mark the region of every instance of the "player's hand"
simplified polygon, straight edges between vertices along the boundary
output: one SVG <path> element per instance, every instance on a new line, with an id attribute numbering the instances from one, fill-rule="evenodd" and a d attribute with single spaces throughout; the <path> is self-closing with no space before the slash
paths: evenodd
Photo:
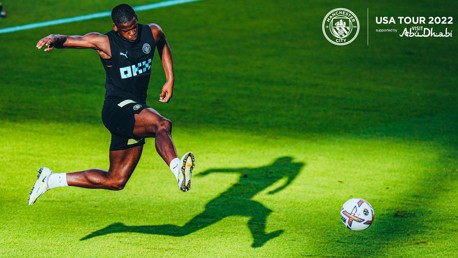
<path id="1" fill-rule="evenodd" d="M 167 81 L 164 85 L 161 92 L 159 101 L 161 102 L 168 103 L 170 100 L 173 94 L 173 82 Z"/>
<path id="2" fill-rule="evenodd" d="M 46 46 L 47 47 L 43 50 L 46 52 L 49 52 L 55 48 L 52 46 L 55 40 L 54 34 L 53 36 L 52 34 L 50 35 L 45 37 L 39 40 L 36 46 L 39 50 L 40 49 L 44 46 Z"/>

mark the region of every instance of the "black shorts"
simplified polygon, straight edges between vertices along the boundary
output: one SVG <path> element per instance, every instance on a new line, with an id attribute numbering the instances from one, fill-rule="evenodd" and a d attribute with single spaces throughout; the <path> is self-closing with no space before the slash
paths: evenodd
<path id="1" fill-rule="evenodd" d="M 144 145 L 145 141 L 144 138 L 134 137 L 133 132 L 135 123 L 135 119 L 134 115 L 140 113 L 145 108 L 149 107 L 143 103 L 138 103 L 129 99 L 125 100 L 121 99 L 105 99 L 102 111 L 102 120 L 105 126 L 110 132 L 112 137 L 111 138 L 110 150 L 122 150 L 137 146 Z"/>

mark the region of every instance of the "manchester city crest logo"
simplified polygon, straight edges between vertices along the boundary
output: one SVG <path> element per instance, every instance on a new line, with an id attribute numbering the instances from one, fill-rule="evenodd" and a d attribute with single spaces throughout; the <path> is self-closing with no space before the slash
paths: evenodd
<path id="1" fill-rule="evenodd" d="M 144 43 L 142 47 L 142 49 L 143 53 L 148 54 L 151 52 L 151 48 L 150 44 L 146 43 Z"/>
<path id="2" fill-rule="evenodd" d="M 355 40 L 359 33 L 360 27 L 359 21 L 356 15 L 351 11 L 347 9 L 343 8 L 336 8 L 327 13 L 323 20 L 322 26 L 322 30 L 324 35 L 329 42 L 335 45 L 340 46 L 348 45 Z"/>

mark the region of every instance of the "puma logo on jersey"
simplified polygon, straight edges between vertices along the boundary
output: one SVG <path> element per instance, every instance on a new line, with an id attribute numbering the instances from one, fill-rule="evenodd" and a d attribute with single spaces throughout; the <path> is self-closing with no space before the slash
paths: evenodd
<path id="1" fill-rule="evenodd" d="M 127 53 L 124 53 L 120 52 L 121 57 L 122 56 L 125 56 L 127 58 L 129 57 L 127 55 L 128 51 L 125 52 Z"/>
<path id="2" fill-rule="evenodd" d="M 126 79 L 137 76 L 141 74 L 151 70 L 152 57 L 151 59 L 150 57 L 147 61 L 143 61 L 138 63 L 139 64 L 123 67 L 120 68 L 120 74 L 122 79 Z"/>

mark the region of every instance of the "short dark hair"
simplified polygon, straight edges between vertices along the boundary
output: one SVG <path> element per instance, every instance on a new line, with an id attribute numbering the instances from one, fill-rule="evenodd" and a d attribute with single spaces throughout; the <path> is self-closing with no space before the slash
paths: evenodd
<path id="1" fill-rule="evenodd" d="M 126 4 L 121 4 L 115 7 L 114 7 L 111 14 L 113 22 L 117 25 L 128 23 L 134 19 L 135 18 L 137 18 L 136 14 L 134 10 L 130 5 Z"/>

